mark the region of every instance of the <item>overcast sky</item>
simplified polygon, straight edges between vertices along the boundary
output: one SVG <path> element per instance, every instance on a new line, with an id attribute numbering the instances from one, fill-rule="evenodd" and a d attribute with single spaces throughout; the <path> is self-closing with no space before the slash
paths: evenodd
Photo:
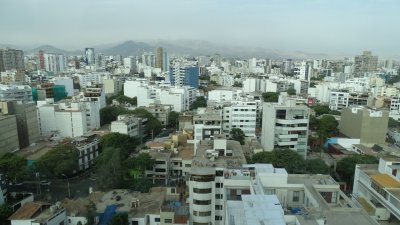
<path id="1" fill-rule="evenodd" d="M 101 44 L 114 43 L 129 40 L 139 41 L 156 40 L 195 39 L 242 46 L 256 46 L 272 49 L 292 51 L 302 51 L 324 53 L 357 53 L 367 48 L 379 54 L 400 54 L 400 0 L 140 0 L 0 0 L 0 43 L 21 45 L 50 44 L 61 48 L 74 49 Z"/>

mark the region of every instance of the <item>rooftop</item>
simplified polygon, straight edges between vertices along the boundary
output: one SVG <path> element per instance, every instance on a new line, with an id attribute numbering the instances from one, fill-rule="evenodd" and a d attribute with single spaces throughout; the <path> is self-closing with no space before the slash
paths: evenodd
<path id="1" fill-rule="evenodd" d="M 372 175 L 371 178 L 374 182 L 376 182 L 380 187 L 385 188 L 400 188 L 400 182 L 396 180 L 387 174 L 375 174 L 377 175 Z"/>
<path id="2" fill-rule="evenodd" d="M 232 150 L 232 156 L 219 156 L 213 159 L 206 158 L 206 150 L 213 150 L 213 141 L 202 140 L 199 145 L 197 149 L 196 154 L 193 158 L 192 167 L 215 167 L 231 169 L 236 169 L 234 168 L 240 169 L 244 163 L 246 165 L 246 160 L 242 150 L 242 147 L 239 142 L 231 140 L 227 140 L 227 150 Z"/>

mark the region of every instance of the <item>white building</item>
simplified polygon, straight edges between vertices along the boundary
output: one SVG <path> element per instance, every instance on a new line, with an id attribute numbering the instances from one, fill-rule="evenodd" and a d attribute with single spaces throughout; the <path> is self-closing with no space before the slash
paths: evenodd
<path id="1" fill-rule="evenodd" d="M 56 73 L 62 72 L 67 70 L 66 61 L 66 60 L 65 56 L 61 54 L 57 54 L 45 53 L 44 56 L 45 69 L 46 71 L 50 71 Z"/>
<path id="2" fill-rule="evenodd" d="M 379 160 L 379 164 L 368 164 L 356 165 L 354 177 L 353 195 L 352 196 L 355 203 L 366 210 L 372 217 L 379 221 L 382 220 L 389 220 L 392 215 L 400 221 L 400 173 L 397 172 L 400 168 L 400 159 L 396 157 L 384 157 Z"/>
<path id="3" fill-rule="evenodd" d="M 88 86 L 90 86 L 96 84 L 101 84 L 103 80 L 102 74 L 98 73 L 89 73 L 87 74 L 76 74 L 75 77 L 76 75 L 79 79 L 80 86 L 81 88 L 85 88 Z"/>
<path id="4" fill-rule="evenodd" d="M 12 214 L 9 219 L 11 221 L 11 225 L 40 225 L 44 224 L 49 225 L 54 225 L 67 224 L 66 210 L 58 204 L 52 205 L 46 203 L 38 202 L 29 202 L 20 207 L 17 211 Z"/>
<path id="5" fill-rule="evenodd" d="M 116 121 L 112 121 L 111 124 L 111 132 L 114 132 L 128 135 L 131 137 L 138 137 L 139 135 L 139 118 L 133 115 L 119 115 Z"/>
<path id="6" fill-rule="evenodd" d="M 271 151 L 277 148 L 288 148 L 295 151 L 305 158 L 307 153 L 308 128 L 309 118 L 309 110 L 307 106 L 301 105 L 296 105 L 294 100 L 285 100 L 281 95 L 279 103 L 264 103 L 262 107 L 263 109 L 262 132 L 261 139 L 261 143 L 265 151 Z"/>
<path id="7" fill-rule="evenodd" d="M 223 107 L 223 130 L 225 134 L 229 136 L 229 132 L 234 128 L 238 128 L 242 130 L 246 136 L 255 137 L 256 135 L 256 128 L 257 120 L 256 122 L 257 114 L 257 103 L 254 101 L 231 101 L 231 105 Z"/>
<path id="8" fill-rule="evenodd" d="M 122 85 L 121 81 L 117 79 L 107 78 L 105 79 L 103 79 L 104 91 L 105 94 L 107 95 L 111 95 L 119 93 L 122 89 Z"/>
<path id="9" fill-rule="evenodd" d="M 198 108 L 197 113 L 193 116 L 194 132 L 194 147 L 195 153 L 199 143 L 203 140 L 212 140 L 216 135 L 220 135 L 222 132 L 222 114 L 221 110 L 215 110 L 208 108 Z"/>
<path id="10" fill-rule="evenodd" d="M 93 166 L 95 158 L 99 155 L 99 139 L 97 135 L 93 133 L 87 133 L 81 136 L 77 137 L 76 137 L 72 140 L 72 144 L 79 150 L 79 169 L 81 170 L 85 170 Z"/>
<path id="11" fill-rule="evenodd" d="M 208 92 L 208 98 L 207 100 L 211 102 L 213 101 L 219 103 L 224 102 L 228 102 L 239 99 L 241 93 L 243 93 L 241 89 L 234 88 L 231 88 L 227 89 L 218 89 L 212 90 Z"/>
<path id="12" fill-rule="evenodd" d="M 83 101 L 90 101 L 95 102 L 99 105 L 99 109 L 101 109 L 105 107 L 106 105 L 106 101 L 104 87 L 102 84 L 92 84 L 94 85 L 86 86 L 85 90 L 83 94 Z"/>
<path id="13" fill-rule="evenodd" d="M 32 90 L 30 86 L 26 85 L 4 85 L 0 84 L 0 100 L 3 101 L 24 101 L 28 102 L 33 100 L 32 95 Z"/>

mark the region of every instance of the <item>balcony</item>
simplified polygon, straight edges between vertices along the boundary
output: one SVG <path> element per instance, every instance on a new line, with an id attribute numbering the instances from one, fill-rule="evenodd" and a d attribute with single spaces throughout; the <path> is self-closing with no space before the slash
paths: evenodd
<path id="1" fill-rule="evenodd" d="M 284 119 L 276 119 L 276 123 L 283 124 L 293 124 L 308 123 L 308 119 L 286 119 L 288 120 Z"/>

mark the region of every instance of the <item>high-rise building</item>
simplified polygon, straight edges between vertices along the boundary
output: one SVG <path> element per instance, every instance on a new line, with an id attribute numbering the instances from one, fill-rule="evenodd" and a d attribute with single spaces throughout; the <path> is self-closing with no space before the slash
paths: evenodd
<path id="1" fill-rule="evenodd" d="M 170 64 L 169 57 L 167 53 L 168 52 L 163 52 L 163 71 L 165 72 L 170 70 Z"/>
<path id="2" fill-rule="evenodd" d="M 373 72 L 377 71 L 378 61 L 378 56 L 373 56 L 371 51 L 364 51 L 363 54 L 355 57 L 354 72 L 355 74 L 359 76 L 362 75 L 367 72 Z"/>
<path id="3" fill-rule="evenodd" d="M 264 102 L 262 107 L 263 111 L 262 128 L 261 143 L 265 151 L 271 151 L 275 149 L 286 148 L 296 151 L 297 153 L 305 158 L 307 154 L 308 125 L 309 121 L 309 110 L 307 106 L 301 105 L 296 105 L 295 100 L 287 100 L 281 95 L 278 103 Z"/>
<path id="4" fill-rule="evenodd" d="M 95 63 L 95 55 L 94 48 L 85 48 L 85 60 L 87 65 L 94 65 Z"/>
<path id="5" fill-rule="evenodd" d="M 39 69 L 44 70 L 45 68 L 45 61 L 44 52 L 45 51 L 41 50 L 39 52 Z"/>
<path id="6" fill-rule="evenodd" d="M 66 64 L 66 59 L 64 55 L 60 54 L 45 53 L 44 56 L 44 70 L 52 72 L 57 73 L 65 71 L 67 67 Z"/>
<path id="7" fill-rule="evenodd" d="M 164 61 L 163 63 L 164 59 L 163 61 L 164 54 L 163 53 L 163 49 L 162 47 L 158 47 L 156 50 L 156 68 L 164 69 L 162 68 L 164 68 L 163 65 Z"/>
<path id="8" fill-rule="evenodd" d="M 23 70 L 25 69 L 24 62 L 24 54 L 22 50 L 11 49 L 7 49 L 3 50 L 0 49 L 0 72 L 4 72 L 3 71 L 15 69 L 16 70 Z"/>
<path id="9" fill-rule="evenodd" d="M 196 88 L 198 88 L 199 84 L 199 79 L 200 71 L 199 67 L 174 67 L 170 69 L 170 81 L 172 85 L 181 86 L 187 85 Z"/>

